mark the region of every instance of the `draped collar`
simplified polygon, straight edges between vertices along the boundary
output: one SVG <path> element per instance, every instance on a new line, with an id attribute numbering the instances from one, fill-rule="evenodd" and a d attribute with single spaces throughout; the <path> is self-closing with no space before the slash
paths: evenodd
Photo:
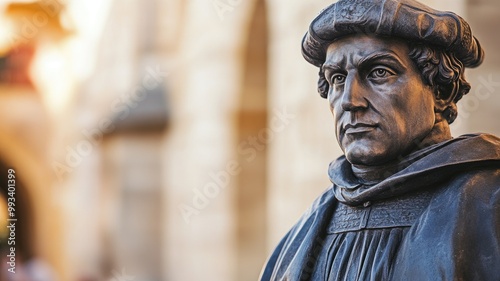
<path id="1" fill-rule="evenodd" d="M 452 176 L 469 169 L 479 166 L 494 166 L 500 169 L 500 139 L 492 135 L 484 134 L 468 134 L 424 148 L 402 158 L 398 166 L 398 171 L 380 182 L 373 184 L 364 184 L 353 173 L 351 164 L 343 156 L 332 162 L 329 167 L 328 173 L 333 186 L 332 190 L 339 201 L 352 206 L 359 205 L 371 201 L 385 199 L 422 188 L 429 187 Z"/>

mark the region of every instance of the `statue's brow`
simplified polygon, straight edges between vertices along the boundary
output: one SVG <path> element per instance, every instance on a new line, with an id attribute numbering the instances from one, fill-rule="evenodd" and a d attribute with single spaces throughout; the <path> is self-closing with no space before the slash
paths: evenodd
<path id="1" fill-rule="evenodd" d="M 327 69 L 333 72 L 337 72 L 342 71 L 342 67 L 339 66 L 339 65 L 328 63 L 327 63 L 322 66 L 322 72 L 324 73 Z"/>
<path id="2" fill-rule="evenodd" d="M 402 66 L 404 65 L 402 61 L 399 57 L 398 55 L 391 51 L 382 51 L 384 52 L 379 52 L 369 55 L 368 56 L 363 58 L 358 62 L 358 66 L 361 66 L 367 64 L 373 63 L 374 61 L 383 60 L 390 60 L 395 62 Z"/>
<path id="3" fill-rule="evenodd" d="M 371 64 L 380 60 L 388 60 L 396 63 L 401 66 L 405 66 L 404 65 L 401 59 L 397 54 L 392 51 L 388 50 L 384 50 L 382 51 L 378 51 L 374 53 L 362 58 L 356 63 L 357 67 L 360 67 Z M 339 65 L 335 63 L 330 62 L 325 64 L 321 67 L 324 74 L 327 69 L 333 72 L 341 72 L 345 69 Z"/>

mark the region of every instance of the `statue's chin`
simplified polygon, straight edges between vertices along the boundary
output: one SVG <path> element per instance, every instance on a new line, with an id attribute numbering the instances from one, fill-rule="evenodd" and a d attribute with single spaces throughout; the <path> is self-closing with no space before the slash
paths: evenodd
<path id="1" fill-rule="evenodd" d="M 371 166 L 378 166 L 383 165 L 388 162 L 389 157 L 385 155 L 381 155 L 376 153 L 374 153 L 374 151 L 365 152 L 359 151 L 346 151 L 345 155 L 348 162 L 349 162 L 354 165 Z"/>
<path id="2" fill-rule="evenodd" d="M 352 156 L 348 154 L 346 157 L 347 161 L 353 165 L 373 166 L 377 165 L 376 164 L 374 160 L 369 158 L 356 156 Z"/>

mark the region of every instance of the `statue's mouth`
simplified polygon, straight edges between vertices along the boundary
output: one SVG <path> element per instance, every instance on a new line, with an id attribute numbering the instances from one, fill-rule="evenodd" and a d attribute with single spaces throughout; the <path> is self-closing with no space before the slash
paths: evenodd
<path id="1" fill-rule="evenodd" d="M 344 128 L 345 134 L 352 134 L 368 132 L 374 130 L 377 126 L 376 124 L 356 123 L 354 124 L 347 124 Z"/>

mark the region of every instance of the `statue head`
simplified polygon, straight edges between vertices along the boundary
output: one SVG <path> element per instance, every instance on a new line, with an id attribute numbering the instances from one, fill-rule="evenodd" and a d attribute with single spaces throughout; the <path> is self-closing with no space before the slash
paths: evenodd
<path id="1" fill-rule="evenodd" d="M 414 0 L 342 0 L 325 9 L 313 20 L 302 44 L 303 55 L 307 61 L 319 67 L 318 89 L 321 96 L 328 99 L 334 117 L 337 139 L 349 162 L 353 164 L 372 166 L 385 164 L 413 151 L 418 144 L 429 138 L 438 141 L 449 136 L 449 126 L 457 116 L 457 102 L 471 89 L 464 76 L 465 67 L 475 67 L 481 64 L 484 54 L 476 38 L 472 36 L 469 25 L 460 17 L 453 13 L 436 11 Z"/>

